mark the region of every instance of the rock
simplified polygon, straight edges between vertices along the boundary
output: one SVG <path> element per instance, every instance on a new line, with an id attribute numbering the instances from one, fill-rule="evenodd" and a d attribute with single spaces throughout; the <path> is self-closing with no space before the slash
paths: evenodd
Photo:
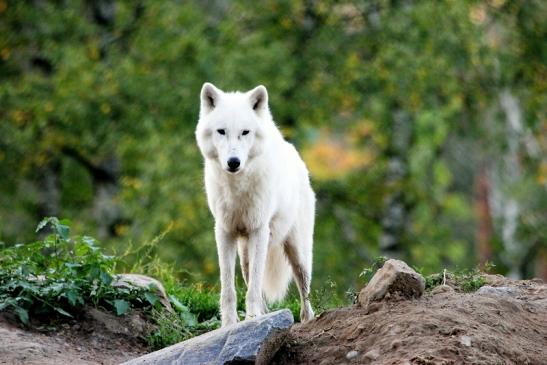
<path id="1" fill-rule="evenodd" d="M 366 353 L 365 353 L 364 357 L 370 360 L 374 360 L 373 361 L 379 358 L 380 354 L 378 349 L 374 349 L 372 350 L 371 350 Z"/>
<path id="2" fill-rule="evenodd" d="M 511 280 L 501 275 L 497 274 L 483 274 L 483 277 L 487 284 L 493 286 L 500 286 L 507 285 L 507 283 L 511 282 Z"/>
<path id="3" fill-rule="evenodd" d="M 290 310 L 284 309 L 230 326 L 222 328 L 129 361 L 124 365 L 156 365 L 171 364 L 175 365 L 190 364 L 204 364 L 213 365 L 243 363 L 267 364 L 283 343 L 289 327 L 294 323 Z"/>
<path id="4" fill-rule="evenodd" d="M 117 287 L 153 289 L 158 296 L 160 301 L 165 308 L 172 313 L 174 313 L 170 303 L 169 299 L 163 286 L 159 281 L 153 278 L 144 275 L 136 274 L 119 274 L 114 276 L 112 286 Z"/>
<path id="5" fill-rule="evenodd" d="M 468 336 L 464 335 L 460 337 L 460 343 L 465 346 L 468 347 L 472 346 L 471 345 L 471 340 L 472 340 L 470 336 Z"/>
<path id="6" fill-rule="evenodd" d="M 396 297 L 411 298 L 418 298 L 423 294 L 425 287 L 425 281 L 423 277 L 417 273 L 404 262 L 399 260 L 391 259 L 384 263 L 383 267 L 379 269 L 365 288 L 363 288 L 359 294 L 358 300 L 361 306 L 368 309 L 370 304 L 380 301 L 386 298 Z"/>
<path id="7" fill-rule="evenodd" d="M 351 360 L 358 356 L 360 352 L 353 350 L 351 351 L 350 351 L 346 354 L 346 358 L 347 360 Z"/>
<path id="8" fill-rule="evenodd" d="M 486 295 L 502 296 L 507 297 L 514 297 L 518 295 L 520 291 L 516 288 L 512 287 L 497 287 L 487 286 L 483 286 L 477 290 L 477 294 Z"/>

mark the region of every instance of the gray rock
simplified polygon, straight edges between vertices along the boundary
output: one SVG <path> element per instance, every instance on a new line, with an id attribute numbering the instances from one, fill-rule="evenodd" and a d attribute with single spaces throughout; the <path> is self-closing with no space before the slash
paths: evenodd
<path id="1" fill-rule="evenodd" d="M 486 295 L 502 296 L 507 297 L 514 297 L 518 295 L 520 291 L 516 288 L 510 287 L 497 287 L 487 286 L 483 286 L 477 290 L 477 294 Z"/>
<path id="2" fill-rule="evenodd" d="M 359 352 L 355 350 L 351 350 L 353 351 L 349 351 L 346 355 L 346 359 L 351 360 L 355 358 L 359 355 Z"/>
<path id="3" fill-rule="evenodd" d="M 142 289 L 147 289 L 152 290 L 158 295 L 160 303 L 166 308 L 169 312 L 174 313 L 167 295 L 163 285 L 157 280 L 151 277 L 139 274 L 117 274 L 119 275 L 114 275 L 113 279 L 112 286 L 116 287 L 120 287 Z"/>
<path id="4" fill-rule="evenodd" d="M 425 281 L 423 277 L 408 266 L 405 262 L 394 259 L 390 259 L 384 263 L 383 267 L 377 271 L 366 287 L 361 290 L 358 298 L 359 302 L 364 308 L 368 308 L 371 303 L 383 300 L 393 296 L 405 298 L 416 298 L 421 296 L 425 289 Z"/>
<path id="5" fill-rule="evenodd" d="M 234 363 L 248 363 L 267 364 L 282 344 L 289 328 L 294 322 L 292 314 L 289 310 L 285 309 L 216 330 L 132 360 L 128 361 L 123 365 L 164 365 L 171 364 L 175 365 L 190 364 L 201 365 L 199 364 L 216 365 Z"/>
<path id="6" fill-rule="evenodd" d="M 470 336 L 464 335 L 460 337 L 460 343 L 465 346 L 468 347 L 470 347 L 472 342 L 472 338 Z"/>
<path id="7" fill-rule="evenodd" d="M 375 349 L 371 350 L 366 353 L 365 352 L 364 358 L 371 360 L 376 360 L 380 357 L 380 353 L 378 349 Z"/>

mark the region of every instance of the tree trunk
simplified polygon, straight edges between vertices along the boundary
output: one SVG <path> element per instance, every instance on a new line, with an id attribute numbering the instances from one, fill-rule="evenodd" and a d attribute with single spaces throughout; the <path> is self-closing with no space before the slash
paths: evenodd
<path id="1" fill-rule="evenodd" d="M 487 169 L 483 167 L 476 178 L 475 185 L 475 211 L 477 222 L 476 238 L 475 242 L 476 248 L 476 252 L 479 263 L 482 266 L 488 261 L 492 260 L 493 256 L 492 242 L 493 232 L 492 220 L 489 200 L 490 194 L 490 180 L 488 174 Z"/>
<path id="2" fill-rule="evenodd" d="M 57 159 L 48 163 L 47 165 L 40 169 L 40 175 L 38 181 L 38 218 L 41 219 L 50 216 L 57 216 L 61 213 L 60 204 L 60 198 L 61 196 L 59 182 L 60 165 Z"/>
<path id="3" fill-rule="evenodd" d="M 522 118 L 522 111 L 518 99 L 508 90 L 504 90 L 500 95 L 500 105 L 506 117 L 506 129 L 507 151 L 502 161 L 501 172 L 504 188 L 501 195 L 502 199 L 502 240 L 507 254 L 506 259 L 508 265 L 510 269 L 509 276 L 513 278 L 521 278 L 520 266 L 521 260 L 526 254 L 526 250 L 516 236 L 518 221 L 520 213 L 520 208 L 518 200 L 511 194 L 512 188 L 517 184 L 521 177 L 521 168 L 519 154 L 520 137 L 523 131 Z"/>
<path id="4" fill-rule="evenodd" d="M 538 251 L 538 253 L 536 257 L 535 270 L 535 276 L 541 279 L 545 282 L 547 282 L 547 247 L 540 247 Z"/>
<path id="5" fill-rule="evenodd" d="M 381 222 L 382 228 L 382 233 L 379 241 L 379 245 L 382 255 L 389 257 L 401 257 L 402 253 L 401 242 L 405 230 L 407 218 L 407 211 L 405 203 L 405 198 L 403 190 L 403 184 L 408 172 L 407 162 L 406 157 L 410 143 L 411 129 L 411 119 L 407 112 L 398 109 L 393 115 L 393 123 L 389 155 L 390 155 L 387 170 L 386 185 L 391 189 L 385 200 L 383 217 Z"/>

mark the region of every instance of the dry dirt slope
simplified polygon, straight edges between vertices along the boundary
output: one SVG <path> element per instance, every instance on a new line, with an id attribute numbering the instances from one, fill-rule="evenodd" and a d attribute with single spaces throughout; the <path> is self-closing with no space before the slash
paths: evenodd
<path id="1" fill-rule="evenodd" d="M 314 321 L 293 326 L 290 338 L 274 359 L 275 364 L 492 364 L 547 364 L 547 285 L 537 281 L 511 281 L 498 276 L 489 276 L 490 284 L 496 288 L 483 288 L 475 293 L 457 293 L 452 290 L 434 290 L 419 299 L 386 302 L 375 308 L 371 314 L 356 306 L 326 312 Z"/>
<path id="2" fill-rule="evenodd" d="M 12 315 L 0 313 L 0 364 L 4 365 L 90 365 L 95 364 L 114 365 L 143 354 L 148 351 L 137 338 L 143 331 L 144 322 L 137 312 L 130 316 L 118 317 L 89 307 L 80 318 L 49 326 L 38 325 L 41 331 L 36 329 L 36 322 L 33 330 L 22 329 Z"/>
<path id="3" fill-rule="evenodd" d="M 510 281 L 498 276 L 491 276 L 489 285 L 496 288 L 488 290 L 484 288 L 475 293 L 467 294 L 457 293 L 451 290 L 435 290 L 416 300 L 389 301 L 374 307 L 368 312 L 358 307 L 349 307 L 326 312 L 314 321 L 293 326 L 289 338 L 274 359 L 273 364 L 508 364 L 547 364 L 547 285 L 537 281 Z M 85 318 L 61 325 L 58 330 L 46 333 L 26 331 L 15 326 L 12 321 L 0 318 L 0 364 L 116 364 L 148 351 L 134 338 L 140 325 L 138 320 L 127 318 L 120 322 L 119 318 L 91 310 Z"/>

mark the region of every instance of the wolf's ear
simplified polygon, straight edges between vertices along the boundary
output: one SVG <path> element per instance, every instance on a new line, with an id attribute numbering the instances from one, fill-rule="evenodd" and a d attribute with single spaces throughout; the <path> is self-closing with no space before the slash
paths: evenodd
<path id="1" fill-rule="evenodd" d="M 252 109 L 257 112 L 265 108 L 267 108 L 268 104 L 268 96 L 267 89 L 262 85 L 261 85 L 248 92 L 251 105 Z"/>
<path id="2" fill-rule="evenodd" d="M 200 95 L 201 99 L 201 110 L 207 112 L 212 111 L 217 105 L 220 95 L 222 91 L 214 86 L 213 84 L 207 82 L 203 84 Z"/>

